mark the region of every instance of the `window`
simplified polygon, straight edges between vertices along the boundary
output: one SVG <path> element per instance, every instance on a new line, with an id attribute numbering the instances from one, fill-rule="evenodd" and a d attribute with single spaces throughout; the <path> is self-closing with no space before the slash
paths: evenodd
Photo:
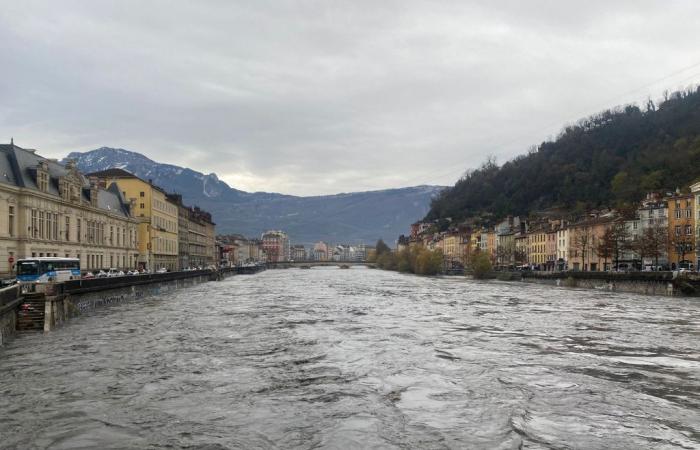
<path id="1" fill-rule="evenodd" d="M 38 189 L 44 192 L 48 192 L 49 178 L 49 177 L 48 173 L 42 171 L 38 172 Z"/>
<path id="2" fill-rule="evenodd" d="M 140 193 L 140 197 L 143 197 L 141 198 L 145 197 L 145 192 L 141 191 Z"/>
<path id="3" fill-rule="evenodd" d="M 109 243 L 110 245 L 114 245 L 114 227 L 112 226 L 110 226 Z"/>
<path id="4" fill-rule="evenodd" d="M 65 216 L 65 241 L 70 241 L 70 216 Z"/>
<path id="5" fill-rule="evenodd" d="M 692 235 L 692 229 L 691 225 L 686 225 L 685 228 L 685 234 L 688 235 Z"/>
<path id="6" fill-rule="evenodd" d="M 681 217 L 681 211 L 680 209 L 676 209 L 675 214 L 676 219 L 680 219 Z"/>
<path id="7" fill-rule="evenodd" d="M 80 242 L 81 242 L 82 239 L 81 234 L 81 220 L 79 217 L 77 220 L 77 241 Z"/>
<path id="8" fill-rule="evenodd" d="M 692 213 L 691 209 L 686 209 L 686 218 L 690 218 L 692 217 Z"/>
<path id="9" fill-rule="evenodd" d="M 676 225 L 675 228 L 675 234 L 676 236 L 680 236 L 681 232 L 681 229 L 680 225 Z"/>
<path id="10" fill-rule="evenodd" d="M 8 215 L 8 232 L 9 236 L 14 236 L 15 233 L 14 230 L 15 208 L 13 205 L 9 206 Z"/>
<path id="11" fill-rule="evenodd" d="M 38 216 L 39 214 L 39 220 L 38 225 L 39 229 L 38 234 L 39 238 L 44 238 L 44 213 L 43 211 L 39 211 Z"/>
<path id="12" fill-rule="evenodd" d="M 142 209 L 145 209 L 145 205 L 144 203 L 140 203 L 139 207 Z"/>

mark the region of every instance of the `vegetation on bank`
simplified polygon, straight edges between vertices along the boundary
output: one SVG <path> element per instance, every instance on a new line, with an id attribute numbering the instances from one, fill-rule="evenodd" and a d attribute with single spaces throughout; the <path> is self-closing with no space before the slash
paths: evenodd
<path id="1" fill-rule="evenodd" d="M 443 272 L 443 253 L 439 250 L 429 250 L 423 247 L 408 248 L 398 252 L 394 252 L 380 239 L 376 245 L 376 253 L 374 262 L 376 266 L 382 269 L 422 275 L 435 275 Z"/>
<path id="2" fill-rule="evenodd" d="M 491 273 L 493 269 L 490 258 L 486 253 L 482 252 L 478 252 L 472 256 L 470 263 L 470 267 L 474 278 L 481 279 L 485 278 Z"/>
<path id="3" fill-rule="evenodd" d="M 430 250 L 421 246 L 409 247 L 397 252 L 393 252 L 380 238 L 376 245 L 377 250 L 370 262 L 375 263 L 380 269 L 423 275 L 436 275 L 444 272 L 444 256 L 442 251 L 438 249 L 434 250 Z M 492 272 L 493 268 L 490 259 L 486 253 L 476 252 L 471 258 L 469 266 L 474 277 L 477 278 L 485 278 Z"/>
<path id="4" fill-rule="evenodd" d="M 643 109 L 633 105 L 605 111 L 566 127 L 554 141 L 545 142 L 499 167 L 491 158 L 477 170 L 469 171 L 452 187 L 445 190 L 434 199 L 426 219 L 438 221 L 440 230 L 446 228 L 449 222 L 470 219 L 487 224 L 509 215 L 527 215 L 534 212 L 552 209 L 575 213 L 603 206 L 623 208 L 641 199 L 646 192 L 688 186 L 700 176 L 700 88 L 667 95 L 657 107 L 650 99 Z"/>

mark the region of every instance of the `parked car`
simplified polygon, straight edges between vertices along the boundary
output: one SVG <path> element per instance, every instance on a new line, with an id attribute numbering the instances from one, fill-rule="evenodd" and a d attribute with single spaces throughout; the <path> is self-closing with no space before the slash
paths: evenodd
<path id="1" fill-rule="evenodd" d="M 118 269 L 114 268 L 110 268 L 107 272 L 107 276 L 109 277 L 113 277 L 124 276 L 124 272 Z"/>
<path id="2" fill-rule="evenodd" d="M 158 273 L 166 273 L 169 271 L 165 268 L 163 267 L 159 269 L 155 272 Z"/>
<path id="3" fill-rule="evenodd" d="M 84 279 L 91 279 L 95 278 L 95 276 L 92 272 L 88 271 L 81 277 Z"/>
<path id="4" fill-rule="evenodd" d="M 96 275 L 97 278 L 104 278 L 108 277 L 108 273 L 103 270 L 99 270 L 99 271 Z"/>

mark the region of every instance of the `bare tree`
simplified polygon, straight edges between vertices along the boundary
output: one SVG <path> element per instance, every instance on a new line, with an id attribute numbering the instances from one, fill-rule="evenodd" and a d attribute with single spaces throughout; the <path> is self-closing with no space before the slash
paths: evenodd
<path id="1" fill-rule="evenodd" d="M 645 229 L 640 238 L 640 241 L 638 247 L 645 256 L 648 256 L 654 259 L 654 264 L 658 269 L 658 260 L 664 253 L 667 247 L 668 237 L 666 228 L 656 225 Z"/>
<path id="2" fill-rule="evenodd" d="M 590 250 L 592 245 L 593 239 L 590 226 L 586 225 L 587 226 L 577 227 L 574 237 L 572 241 L 572 246 L 575 251 L 581 253 L 582 259 L 582 270 L 586 271 L 586 261 L 587 255 Z"/>
<path id="3" fill-rule="evenodd" d="M 685 256 L 693 252 L 694 248 L 694 240 L 692 235 L 688 235 L 682 232 L 681 234 L 674 237 L 669 246 L 674 249 L 678 256 L 677 264 L 680 265 L 681 262 L 685 260 Z"/>
<path id="4" fill-rule="evenodd" d="M 620 256 L 625 250 L 629 249 L 631 244 L 630 239 L 630 234 L 624 223 L 622 220 L 615 221 L 610 228 L 609 228 L 613 256 L 614 258 L 615 268 L 618 269 Z"/>
<path id="5" fill-rule="evenodd" d="M 599 241 L 596 246 L 596 252 L 598 256 L 604 258 L 604 265 L 603 269 L 605 270 L 608 260 L 615 255 L 616 246 L 615 237 L 615 231 L 613 227 L 607 227 L 602 237 Z"/>

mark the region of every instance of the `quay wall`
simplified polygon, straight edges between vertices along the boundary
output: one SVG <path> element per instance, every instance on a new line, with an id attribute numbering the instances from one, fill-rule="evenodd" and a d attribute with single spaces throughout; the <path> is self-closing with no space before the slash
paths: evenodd
<path id="1" fill-rule="evenodd" d="M 520 280 L 524 282 L 554 285 L 564 287 L 590 289 L 658 296 L 695 296 L 700 295 L 700 281 L 694 276 L 679 276 L 671 272 L 643 272 L 621 273 L 593 272 L 543 273 L 529 273 L 525 272 L 519 276 L 511 275 L 507 280 Z M 507 278 L 500 276 L 497 278 L 502 279 Z"/>
<path id="2" fill-rule="evenodd" d="M 244 271 L 237 268 L 223 268 L 215 271 L 209 270 L 142 275 L 114 278 L 85 279 L 45 285 L 44 292 L 24 294 L 28 299 L 22 298 L 19 284 L 0 291 L 0 345 L 16 333 L 18 329 L 43 329 L 46 333 L 61 325 L 70 318 L 102 307 L 165 293 L 211 281 L 224 279 L 237 274 L 255 273 L 249 269 Z M 29 312 L 20 310 L 20 306 L 25 302 L 30 302 Z"/>
<path id="3" fill-rule="evenodd" d="M 16 334 L 17 320 L 17 307 L 21 301 L 19 290 L 19 286 L 12 286 L 0 290 L 0 345 L 2 345 L 10 339 Z"/>

